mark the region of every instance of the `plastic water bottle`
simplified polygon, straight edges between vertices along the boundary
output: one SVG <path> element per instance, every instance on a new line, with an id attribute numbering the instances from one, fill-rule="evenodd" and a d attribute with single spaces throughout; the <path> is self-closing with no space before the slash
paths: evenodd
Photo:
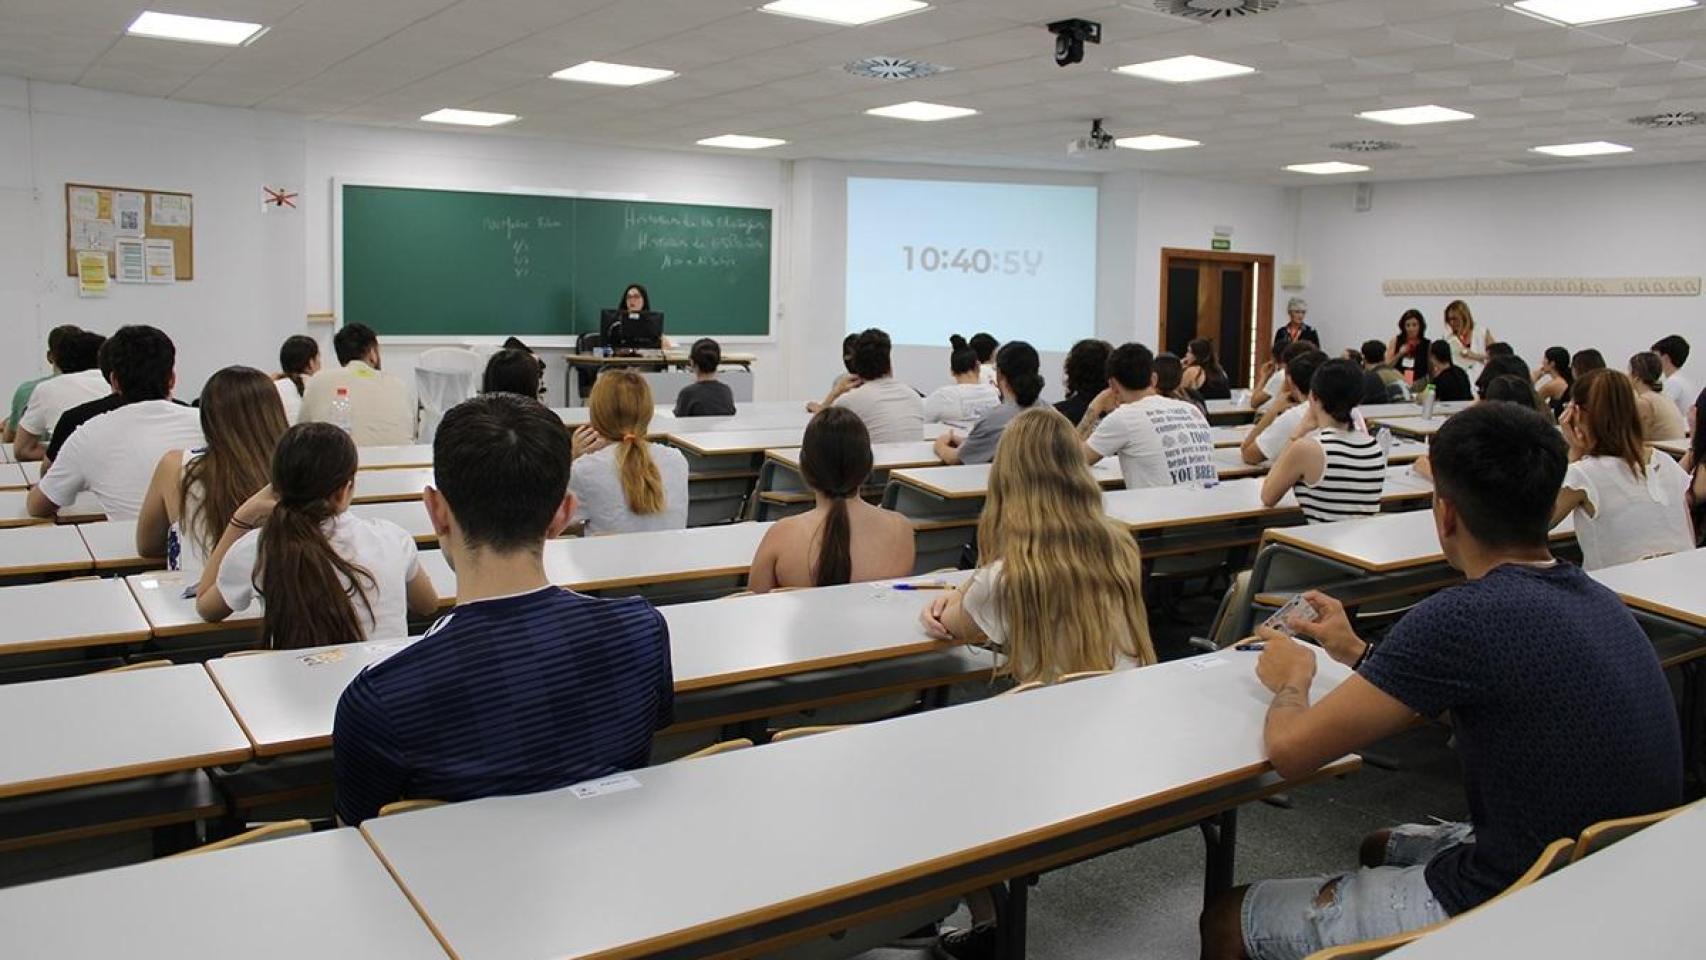
<path id="1" fill-rule="evenodd" d="M 329 418 L 331 423 L 348 433 L 352 432 L 353 426 L 351 412 L 351 404 L 347 387 L 339 387 L 330 407 Z"/>
<path id="2" fill-rule="evenodd" d="M 1375 439 L 1384 456 L 1389 456 L 1394 444 L 1394 438 L 1392 433 L 1389 428 L 1383 426 L 1378 432 Z"/>
<path id="3" fill-rule="evenodd" d="M 1430 383 L 1425 389 L 1421 399 L 1422 415 L 1424 420 L 1431 420 L 1433 417 L 1436 399 L 1435 389 L 1434 385 Z"/>

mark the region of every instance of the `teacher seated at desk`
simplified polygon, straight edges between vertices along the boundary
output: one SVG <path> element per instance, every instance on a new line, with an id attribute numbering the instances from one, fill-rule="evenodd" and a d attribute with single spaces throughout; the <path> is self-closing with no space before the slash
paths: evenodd
<path id="1" fill-rule="evenodd" d="M 621 314 L 633 315 L 653 312 L 649 299 L 649 295 L 645 287 L 639 284 L 631 284 L 626 287 L 616 310 Z M 674 345 L 668 337 L 663 336 L 660 328 L 660 348 L 666 350 L 673 349 Z"/>

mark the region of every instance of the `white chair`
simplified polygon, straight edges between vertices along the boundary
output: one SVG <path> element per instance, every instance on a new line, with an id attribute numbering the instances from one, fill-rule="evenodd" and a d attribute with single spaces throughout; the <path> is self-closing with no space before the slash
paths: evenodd
<path id="1" fill-rule="evenodd" d="M 418 404 L 418 438 L 421 443 L 431 443 L 443 414 L 459 403 L 471 398 L 478 392 L 485 361 L 481 355 L 469 349 L 457 348 L 433 348 L 422 353 L 417 362 L 415 375 Z"/>

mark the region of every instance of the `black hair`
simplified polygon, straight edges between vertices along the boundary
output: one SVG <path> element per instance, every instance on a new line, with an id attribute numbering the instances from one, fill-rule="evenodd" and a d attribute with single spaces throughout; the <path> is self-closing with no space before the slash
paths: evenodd
<path id="1" fill-rule="evenodd" d="M 1190 341 L 1187 345 L 1187 351 L 1197 364 L 1208 374 L 1224 374 L 1224 371 L 1215 353 L 1212 341 L 1206 338 L 1198 338 Z"/>
<path id="2" fill-rule="evenodd" d="M 978 369 L 979 363 L 976 352 L 971 349 L 966 339 L 959 335 L 950 335 L 950 370 L 953 375 L 958 376 L 970 373 Z"/>
<path id="3" fill-rule="evenodd" d="M 501 553 L 540 549 L 553 518 L 562 505 L 569 486 L 571 445 L 569 431 L 555 414 L 534 400 L 506 393 L 490 393 L 460 403 L 445 414 L 433 440 L 433 477 L 470 548 L 488 548 Z"/>
<path id="4" fill-rule="evenodd" d="M 850 333 L 844 337 L 842 344 L 842 357 L 845 370 L 849 374 L 855 374 L 853 358 L 860 334 L 856 333 Z"/>
<path id="5" fill-rule="evenodd" d="M 976 353 L 981 363 L 990 363 L 1001 343 L 995 338 L 986 332 L 980 332 L 970 337 L 969 344 Z"/>
<path id="6" fill-rule="evenodd" d="M 363 359 L 369 350 L 377 345 L 378 339 L 373 330 L 364 324 L 353 323 L 345 325 L 338 330 L 333 339 L 334 352 L 340 365 Z"/>
<path id="7" fill-rule="evenodd" d="M 1104 390 L 1108 376 L 1108 359 L 1113 350 L 1112 345 L 1101 339 L 1082 339 L 1072 346 L 1064 362 L 1065 384 L 1067 394 L 1074 396 L 1087 395 L 1092 397 Z"/>
<path id="8" fill-rule="evenodd" d="M 533 350 L 517 337 L 513 336 L 508 336 L 502 344 L 503 349 L 521 350 L 533 354 Z"/>
<path id="9" fill-rule="evenodd" d="M 1449 366 L 1455 366 L 1449 343 L 1445 340 L 1433 340 L 1429 346 L 1429 355 L 1431 359 L 1436 360 Z"/>
<path id="10" fill-rule="evenodd" d="M 280 347 L 279 355 L 280 369 L 293 384 L 299 397 L 305 393 L 305 379 L 309 365 L 319 354 L 319 344 L 311 337 L 299 334 L 288 337 Z"/>
<path id="11" fill-rule="evenodd" d="M 1326 354 L 1317 349 L 1311 349 L 1289 360 L 1286 365 L 1286 377 L 1301 393 L 1308 394 L 1317 372 L 1328 359 Z M 1360 369 L 1358 373 L 1359 396 L 1360 396 L 1361 374 Z"/>
<path id="12" fill-rule="evenodd" d="M 1398 322 L 1398 342 L 1403 343 L 1407 338 L 1405 327 L 1407 320 L 1414 319 L 1418 321 L 1418 339 L 1426 340 L 1427 321 L 1421 311 L 1414 309 L 1409 309 L 1402 314 Z"/>
<path id="13" fill-rule="evenodd" d="M 642 302 L 641 312 L 646 312 L 651 310 L 648 291 L 642 284 L 634 283 L 624 287 L 617 305 L 618 311 L 627 311 L 626 300 L 628 291 L 637 290 L 641 296 Z"/>
<path id="14" fill-rule="evenodd" d="M 1489 402 L 1510 402 L 1540 410 L 1542 405 L 1528 377 L 1506 373 L 1491 377 L 1482 392 L 1482 400 Z"/>
<path id="15" fill-rule="evenodd" d="M 1571 368 L 1571 357 L 1569 351 L 1561 346 L 1547 347 L 1543 354 L 1544 359 L 1552 364 L 1558 375 L 1562 377 L 1567 384 L 1573 383 L 1574 374 Z"/>
<path id="16" fill-rule="evenodd" d="M 815 587 L 848 584 L 852 578 L 851 533 L 848 501 L 858 496 L 873 468 L 873 455 L 868 429 L 859 416 L 846 408 L 831 406 L 819 411 L 806 426 L 799 455 L 801 475 L 811 489 L 830 498 L 829 515 L 822 526 L 813 582 Z"/>
<path id="17" fill-rule="evenodd" d="M 1359 362 L 1344 358 L 1337 358 L 1320 363 L 1313 373 L 1310 383 L 1310 394 L 1334 421 L 1342 423 L 1350 421 L 1353 411 L 1360 403 L 1363 395 L 1364 371 Z M 1300 359 L 1293 364 L 1305 362 Z M 1292 369 L 1288 365 L 1288 376 Z"/>
<path id="18" fill-rule="evenodd" d="M 1307 353 L 1320 352 L 1320 348 L 1311 341 L 1299 339 L 1288 344 L 1281 355 L 1281 366 L 1289 365 L 1290 361 Z"/>
<path id="19" fill-rule="evenodd" d="M 1687 340 L 1680 336 L 1672 334 L 1665 337 L 1656 342 L 1652 347 L 1652 351 L 1668 357 L 1675 366 L 1679 368 L 1685 365 L 1690 355 L 1690 346 Z"/>
<path id="20" fill-rule="evenodd" d="M 60 345 L 64 343 L 74 334 L 81 333 L 82 329 L 74 325 L 65 324 L 54 327 L 49 333 L 47 340 L 47 349 L 49 354 L 53 356 L 56 362 Z"/>
<path id="21" fill-rule="evenodd" d="M 1152 364 L 1157 392 L 1164 396 L 1173 397 L 1179 390 L 1183 379 L 1184 365 L 1178 356 L 1169 352 L 1164 352 L 1155 356 Z"/>
<path id="22" fill-rule="evenodd" d="M 1598 349 L 1588 348 L 1576 352 L 1571 358 L 1570 365 L 1572 374 L 1577 378 L 1593 370 L 1607 368 L 1603 355 Z"/>
<path id="23" fill-rule="evenodd" d="M 74 373 L 96 368 L 100 362 L 100 358 L 106 338 L 98 333 L 79 330 L 63 336 L 55 352 L 56 363 L 61 373 Z"/>
<path id="24" fill-rule="evenodd" d="M 483 373 L 480 391 L 484 394 L 495 393 L 507 393 L 534 399 L 538 398 L 543 369 L 538 358 L 525 350 L 505 349 L 497 352 L 489 358 Z"/>
<path id="25" fill-rule="evenodd" d="M 1693 453 L 1693 463 L 1697 471 L 1706 465 L 1706 389 L 1702 389 L 1694 401 L 1695 426 L 1691 435 L 1691 449 Z"/>
<path id="26" fill-rule="evenodd" d="M 690 349 L 689 356 L 692 365 L 697 372 L 705 374 L 714 374 L 720 366 L 722 357 L 720 345 L 712 338 L 700 338 L 693 343 Z"/>
<path id="27" fill-rule="evenodd" d="M 1437 494 L 1456 506 L 1470 535 L 1484 545 L 1496 548 L 1527 548 L 1547 546 L 1553 510 L 1567 467 L 1568 449 L 1560 432 L 1535 409 L 1514 403 L 1477 404 L 1447 420 L 1431 442 L 1430 453 Z"/>
<path id="28" fill-rule="evenodd" d="M 1502 356 L 1515 356 L 1514 346 L 1504 341 L 1495 341 L 1487 346 L 1486 351 L 1486 356 L 1490 358 Z"/>
<path id="29" fill-rule="evenodd" d="M 143 325 L 127 325 L 117 330 L 104 346 L 111 378 L 117 381 L 118 389 L 127 401 L 166 399 L 170 394 L 175 363 L 175 348 L 169 337 L 157 328 Z"/>
<path id="30" fill-rule="evenodd" d="M 996 365 L 998 373 L 1005 378 L 1013 394 L 1013 399 L 1020 408 L 1029 408 L 1035 403 L 1045 384 L 1044 378 L 1040 374 L 1040 359 L 1038 353 L 1029 343 L 1022 341 L 1011 341 L 1001 346 L 996 355 Z"/>
<path id="31" fill-rule="evenodd" d="M 1125 343 L 1111 352 L 1106 365 L 1106 378 L 1116 382 L 1125 389 L 1136 391 L 1149 388 L 1154 383 L 1154 355 L 1148 347 L 1140 343 Z"/>
<path id="32" fill-rule="evenodd" d="M 1364 362 L 1371 365 L 1379 365 L 1385 362 L 1386 346 L 1380 341 L 1371 339 L 1363 343 L 1361 350 L 1361 356 Z"/>
<path id="33" fill-rule="evenodd" d="M 863 380 L 868 381 L 880 379 L 892 374 L 891 339 L 885 332 L 875 327 L 860 333 L 854 346 L 851 366 L 852 372 Z"/>
<path id="34" fill-rule="evenodd" d="M 1522 359 L 1512 354 L 1490 356 L 1477 379 L 1476 387 L 1484 399 L 1487 385 L 1496 377 L 1509 375 L 1526 379 L 1529 375 L 1529 367 Z"/>

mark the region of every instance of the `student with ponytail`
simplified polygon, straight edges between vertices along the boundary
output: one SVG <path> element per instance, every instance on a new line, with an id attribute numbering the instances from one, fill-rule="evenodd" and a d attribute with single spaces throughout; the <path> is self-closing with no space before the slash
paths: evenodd
<path id="1" fill-rule="evenodd" d="M 356 517 L 348 512 L 357 466 L 357 449 L 347 433 L 332 424 L 309 422 L 290 428 L 281 438 L 272 459 L 271 483 L 242 504 L 230 518 L 202 574 L 196 607 L 204 619 L 215 623 L 249 607 L 256 598 L 264 600 L 264 639 L 270 648 L 287 649 L 406 637 L 408 612 L 424 617 L 436 611 L 439 601 L 429 577 L 419 564 L 413 537 L 393 522 Z"/>
<path id="2" fill-rule="evenodd" d="M 573 436 L 573 467 L 569 486 L 577 501 L 574 521 L 587 536 L 686 528 L 688 507 L 688 465 L 681 451 L 647 440 L 654 404 L 648 382 L 631 370 L 609 370 L 600 375 L 589 398 L 590 423 L 577 429 Z"/>
<path id="3" fill-rule="evenodd" d="M 275 379 L 275 386 L 283 406 L 288 423 L 293 425 L 299 421 L 303 397 L 305 393 L 308 379 L 320 371 L 321 366 L 318 342 L 311 337 L 299 334 L 288 337 L 281 346 L 279 354 L 281 372 Z"/>
<path id="4" fill-rule="evenodd" d="M 1000 347 L 996 355 L 997 386 L 1003 399 L 1002 404 L 985 414 L 963 439 L 950 430 L 935 442 L 935 453 L 945 465 L 992 463 L 1001 436 L 1007 425 L 1022 412 L 1036 404 L 1045 383 L 1040 373 L 1040 361 L 1037 351 L 1025 341 L 1011 341 Z"/>
<path id="5" fill-rule="evenodd" d="M 912 574 L 915 557 L 915 535 L 909 519 L 865 502 L 859 495 L 872 470 L 873 458 L 868 430 L 856 413 L 832 406 L 819 412 L 806 427 L 800 457 L 801 475 L 817 497 L 812 511 L 779 521 L 761 541 L 751 568 L 749 586 L 753 593 L 766 593 L 773 589 L 824 586 L 898 578 Z"/>
<path id="6" fill-rule="evenodd" d="M 204 386 L 200 396 L 199 416 L 205 444 L 195 448 L 169 451 L 161 457 L 143 501 L 136 528 L 136 547 L 142 557 L 165 557 L 168 569 L 184 572 L 186 581 L 199 582 L 206 560 L 239 507 L 267 484 L 275 447 L 289 426 L 270 377 L 250 367 L 234 366 L 217 371 Z"/>

